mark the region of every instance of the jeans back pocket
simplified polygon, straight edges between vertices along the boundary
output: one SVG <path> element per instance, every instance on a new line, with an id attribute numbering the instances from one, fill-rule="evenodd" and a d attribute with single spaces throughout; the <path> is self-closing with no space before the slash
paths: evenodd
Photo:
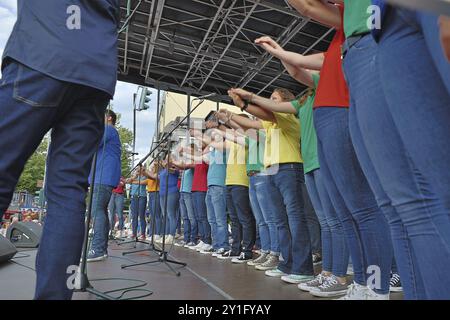
<path id="1" fill-rule="evenodd" d="M 68 83 L 54 79 L 17 62 L 18 66 L 17 76 L 14 83 L 14 90 L 13 95 L 14 99 L 34 107 L 57 107 L 61 102 L 68 87 Z"/>

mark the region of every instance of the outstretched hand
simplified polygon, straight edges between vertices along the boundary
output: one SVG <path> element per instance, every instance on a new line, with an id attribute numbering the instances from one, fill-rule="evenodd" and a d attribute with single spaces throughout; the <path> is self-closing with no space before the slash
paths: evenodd
<path id="1" fill-rule="evenodd" d="M 270 37 L 268 36 L 264 36 L 255 40 L 255 44 L 259 45 L 260 46 L 265 50 L 271 54 L 276 54 L 274 53 L 278 52 L 285 50 L 274 40 Z"/>

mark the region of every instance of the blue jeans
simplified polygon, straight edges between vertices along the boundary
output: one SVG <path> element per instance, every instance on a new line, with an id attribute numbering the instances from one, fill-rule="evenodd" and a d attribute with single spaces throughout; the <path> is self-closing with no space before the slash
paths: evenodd
<path id="1" fill-rule="evenodd" d="M 162 235 L 162 221 L 160 203 L 159 192 L 149 192 L 148 195 L 148 209 L 150 212 L 150 218 L 151 216 L 150 222 L 151 224 L 150 235 L 152 235 L 154 231 L 155 236 L 156 235 Z"/>
<path id="2" fill-rule="evenodd" d="M 259 233 L 260 243 L 260 248 L 263 253 L 270 253 L 271 249 L 271 242 L 270 233 L 268 225 L 265 220 L 262 211 L 257 195 L 258 189 L 257 191 L 256 185 L 260 183 L 267 183 L 267 176 L 261 175 L 260 174 L 250 177 L 249 197 L 251 206 Z"/>
<path id="3" fill-rule="evenodd" d="M 163 225 L 162 229 L 164 230 L 165 225 L 165 234 L 174 236 L 176 235 L 178 220 L 177 213 L 178 215 L 179 199 L 179 192 L 169 193 L 167 197 L 163 192 L 160 192 L 160 204 L 163 220 Z M 167 201 L 167 208 L 166 205 L 166 199 Z"/>
<path id="4" fill-rule="evenodd" d="M 206 198 L 207 212 L 209 225 L 211 226 L 212 238 L 212 244 L 214 249 L 222 249 L 229 250 L 230 246 L 228 236 L 228 232 L 227 213 L 226 209 L 227 203 L 227 192 L 226 187 L 222 186 L 209 186 Z"/>
<path id="5" fill-rule="evenodd" d="M 314 275 L 313 268 L 311 244 L 304 209 L 303 197 L 301 195 L 301 186 L 304 182 L 303 165 L 299 163 L 297 164 L 282 164 L 278 166 L 269 168 L 266 172 L 268 176 L 267 193 L 272 199 L 277 209 L 275 213 L 278 236 L 282 259 L 278 268 L 285 273 L 299 275 Z"/>
<path id="6" fill-rule="evenodd" d="M 256 239 L 256 223 L 250 206 L 249 193 L 249 188 L 244 186 L 234 185 L 227 185 L 227 193 L 230 197 L 228 204 L 232 206 L 241 226 L 242 234 L 241 232 L 242 238 L 241 239 L 242 243 L 241 252 L 245 253 L 246 257 L 252 257 L 253 253 L 252 252 Z"/>
<path id="7" fill-rule="evenodd" d="M 242 250 L 241 244 L 242 240 L 242 226 L 239 220 L 237 211 L 234 205 L 232 196 L 231 191 L 227 188 L 227 210 L 230 218 L 231 224 L 231 236 L 233 240 L 231 247 L 231 252 L 232 250 L 233 255 L 239 255 Z"/>
<path id="8" fill-rule="evenodd" d="M 301 187 L 301 191 L 304 203 L 304 209 L 305 211 L 307 224 L 311 240 L 311 246 L 313 254 L 322 254 L 321 241 L 321 228 L 319 223 L 318 218 L 311 201 L 307 188 L 305 183 L 302 183 Z"/>
<path id="9" fill-rule="evenodd" d="M 206 192 L 192 192 L 193 203 L 194 205 L 194 209 L 198 223 L 199 234 L 200 236 L 200 240 L 207 244 L 211 244 L 211 227 L 208 222 L 207 210 L 206 203 Z"/>
<path id="10" fill-rule="evenodd" d="M 111 198 L 109 204 L 109 213 L 110 229 L 114 231 L 115 223 L 115 215 L 117 214 L 119 222 L 118 230 L 123 230 L 124 228 L 124 218 L 123 214 L 124 206 L 124 195 L 122 194 L 112 193 Z"/>
<path id="11" fill-rule="evenodd" d="M 314 120 L 318 138 L 319 159 L 325 183 L 334 207 L 338 213 L 347 236 L 349 248 L 355 272 L 355 281 L 362 285 L 372 285 L 372 283 L 367 283 L 367 279 L 371 279 L 375 271 L 379 271 L 379 276 L 373 288 L 377 293 L 387 294 L 389 290 L 390 273 L 393 256 L 390 232 L 386 219 L 380 209 L 373 193 L 359 163 L 350 137 L 349 126 L 349 110 L 345 108 L 334 108 L 326 107 L 317 109 L 314 113 Z M 328 187 L 328 183 L 334 183 L 335 187 Z M 338 190 L 338 194 L 334 193 Z"/>
<path id="12" fill-rule="evenodd" d="M 347 271 L 349 254 L 344 229 L 334 208 L 322 179 L 321 169 L 317 169 L 305 175 L 306 185 L 321 227 L 322 243 L 322 269 L 331 273 L 336 276 L 341 277 L 346 276 Z"/>
<path id="13" fill-rule="evenodd" d="M 110 225 L 108 215 L 108 206 L 111 196 L 113 188 L 114 187 L 100 184 L 95 184 L 93 198 L 92 206 L 93 226 L 94 234 L 92 240 L 91 246 L 91 250 L 94 250 L 98 254 L 106 254 L 108 245 L 108 237 L 110 229 Z"/>
<path id="14" fill-rule="evenodd" d="M 133 235 L 137 236 L 138 226 L 138 222 L 139 220 L 141 234 L 145 236 L 146 223 L 145 218 L 145 214 L 147 202 L 147 198 L 144 196 L 132 196 L 131 201 L 130 207 L 132 219 L 132 229 Z"/>
<path id="15" fill-rule="evenodd" d="M 389 119 L 408 157 L 409 166 L 405 168 L 400 164 L 402 171 L 395 173 L 404 179 L 386 180 L 380 169 L 381 165 L 378 160 L 373 160 L 383 185 L 389 195 L 393 192 L 392 201 L 408 234 L 409 240 L 418 266 L 415 270 L 416 277 L 411 276 L 411 280 L 419 281 L 417 275 L 421 275 L 426 298 L 431 299 L 449 298 L 450 294 L 449 288 L 450 280 L 440 272 L 450 267 L 450 190 L 450 175 L 447 168 L 450 157 L 448 142 L 450 131 L 447 120 L 450 116 L 450 91 L 444 73 L 449 73 L 449 64 L 436 63 L 436 56 L 442 52 L 438 46 L 431 48 L 430 44 L 438 42 L 429 39 L 438 36 L 437 30 L 434 35 L 424 30 L 436 29 L 432 22 L 423 15 L 404 10 L 393 9 L 387 16 L 377 55 L 376 67 L 380 79 L 389 79 L 389 86 L 382 80 L 379 84 L 386 107 L 381 109 L 380 116 Z M 416 288 L 409 289 L 411 298 L 422 298 L 424 294 L 420 283 Z M 405 260 L 396 253 L 400 274 L 404 273 Z M 437 263 L 443 267 L 436 270 L 430 266 Z M 403 72 L 401 80 L 396 72 Z M 397 163 L 401 161 L 401 157 L 397 155 Z M 364 118 L 367 111 L 361 111 Z M 357 108 L 357 118 L 361 117 Z M 398 236 L 393 235 L 394 243 Z M 428 26 L 424 24 L 428 19 Z"/>
<path id="16" fill-rule="evenodd" d="M 194 242 L 195 244 L 198 233 L 198 224 L 195 215 L 194 211 L 192 197 L 191 193 L 180 192 L 180 211 L 183 218 L 184 226 L 184 239 L 185 243 Z"/>
<path id="17" fill-rule="evenodd" d="M 67 268 L 73 265 L 79 265 L 83 242 L 86 205 L 85 201 L 88 184 L 88 178 L 94 154 L 97 149 L 104 132 L 104 113 L 110 98 L 106 93 L 87 87 L 56 80 L 16 62 L 11 62 L 4 67 L 0 87 L 0 133 L 2 137 L 0 141 L 0 218 L 9 206 L 15 187 L 27 161 L 39 145 L 42 139 L 49 129 L 53 129 L 50 149 L 47 158 L 47 181 L 45 193 L 48 202 L 46 219 L 36 261 L 37 280 L 36 284 L 35 299 L 71 299 L 72 291 L 67 288 L 68 273 Z"/>
<path id="18" fill-rule="evenodd" d="M 266 173 L 262 173 L 264 174 L 259 175 L 257 180 L 253 183 L 258 203 L 260 207 L 263 218 L 267 225 L 268 226 L 270 242 L 270 254 L 277 256 L 281 255 L 280 254 L 280 247 L 278 238 L 277 219 L 278 214 L 277 213 L 279 209 L 276 204 L 273 200 L 269 195 L 269 177 Z"/>

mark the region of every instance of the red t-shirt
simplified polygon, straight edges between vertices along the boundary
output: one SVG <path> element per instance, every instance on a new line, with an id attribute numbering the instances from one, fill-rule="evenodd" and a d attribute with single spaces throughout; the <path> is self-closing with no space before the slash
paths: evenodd
<path id="1" fill-rule="evenodd" d="M 320 79 L 316 93 L 314 108 L 323 107 L 340 107 L 349 108 L 349 91 L 344 76 L 342 62 L 342 52 L 341 47 L 345 40 L 343 24 L 340 29 L 335 31 L 336 33 L 325 55 L 323 66 L 320 73 Z M 343 8 L 340 6 L 341 15 L 343 16 Z"/>
<path id="2" fill-rule="evenodd" d="M 194 169 L 194 173 L 192 187 L 192 192 L 207 192 L 208 187 L 207 184 L 208 165 L 204 163 L 200 164 L 197 164 Z"/>
<path id="3" fill-rule="evenodd" d="M 118 194 L 123 194 L 124 192 L 125 181 L 123 177 L 121 177 L 120 180 L 119 184 L 115 189 L 114 188 L 112 192 Z"/>

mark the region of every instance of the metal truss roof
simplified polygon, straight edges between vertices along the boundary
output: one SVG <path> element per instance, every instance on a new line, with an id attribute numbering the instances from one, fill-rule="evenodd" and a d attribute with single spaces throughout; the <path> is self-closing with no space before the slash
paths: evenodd
<path id="1" fill-rule="evenodd" d="M 223 101 L 227 101 L 226 92 L 231 87 L 244 87 L 249 90 L 268 96 L 277 87 L 288 88 L 297 94 L 306 89 L 290 78 L 279 61 L 254 44 L 256 38 L 267 34 L 277 40 L 285 49 L 305 54 L 310 54 L 325 51 L 333 35 L 333 30 L 302 16 L 292 9 L 284 0 L 121 0 L 123 22 L 129 21 L 128 27 L 121 34 L 119 40 L 119 80 L 157 88 L 196 95 L 218 93 Z"/>

